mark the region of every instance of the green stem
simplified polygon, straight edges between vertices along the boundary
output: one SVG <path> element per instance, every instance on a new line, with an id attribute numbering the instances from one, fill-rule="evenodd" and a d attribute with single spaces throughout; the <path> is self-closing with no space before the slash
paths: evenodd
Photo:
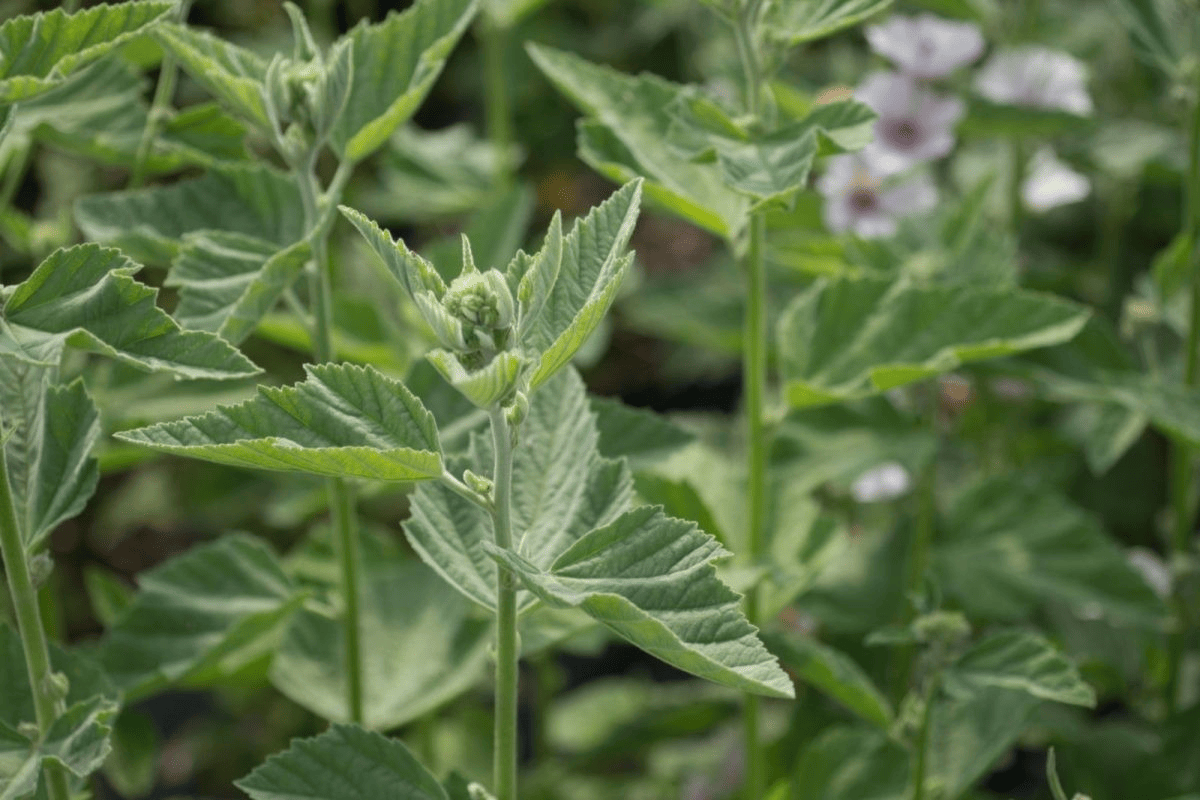
<path id="1" fill-rule="evenodd" d="M 0 551 L 7 576 L 11 597 L 24 652 L 29 682 L 33 696 L 36 720 L 40 732 L 44 734 L 64 709 L 61 696 L 54 684 L 48 646 L 39 608 L 38 597 L 30 573 L 8 476 L 6 448 L 0 442 Z M 58 764 L 46 764 L 44 771 L 50 800 L 71 800 L 65 772 Z"/>
<path id="2" fill-rule="evenodd" d="M 505 55 L 508 43 L 508 29 L 492 19 L 486 12 L 482 17 L 477 28 L 477 33 L 483 56 L 485 96 L 485 121 L 489 140 L 503 164 L 499 179 L 506 185 L 512 180 L 510 155 L 514 139 L 512 114 L 508 88 L 508 73 L 505 68 Z"/>
<path id="3" fill-rule="evenodd" d="M 174 96 L 178 67 L 175 57 L 170 51 L 165 51 L 161 62 L 158 81 L 147 119 L 140 138 L 127 189 L 139 188 L 144 183 L 151 149 L 160 129 L 160 125 L 167 115 L 167 110 Z M 185 22 L 192 0 L 181 0 L 176 11 L 176 21 Z"/>
<path id="4" fill-rule="evenodd" d="M 940 679 L 936 676 L 931 678 L 929 687 L 926 694 L 925 705 L 919 730 L 913 770 L 913 800 L 923 800 L 926 769 L 933 714 Z"/>
<path id="5" fill-rule="evenodd" d="M 1185 213 L 1184 224 L 1189 248 L 1191 287 L 1189 323 L 1184 345 L 1184 384 L 1195 388 L 1200 382 L 1200 297 L 1200 96 L 1193 101 L 1188 143 L 1188 171 L 1185 177 Z M 1194 477 L 1194 450 L 1182 441 L 1175 441 L 1171 451 L 1172 526 L 1170 543 L 1173 560 L 1177 561 L 1186 555 L 1190 545 L 1195 511 L 1193 493 Z M 1186 627 L 1182 623 L 1185 613 L 1185 599 L 1177 589 L 1173 603 L 1181 626 L 1172 633 L 1168 646 L 1168 676 L 1165 697 L 1168 713 L 1174 713 L 1178 700 L 1179 674 L 1186 643 Z"/>
<path id="6" fill-rule="evenodd" d="M 1014 234 L 1019 238 L 1024 216 L 1022 193 L 1022 185 L 1025 179 L 1025 163 L 1026 155 L 1023 141 L 1019 137 L 1012 140 L 1010 151 L 1011 158 L 1009 192 L 1009 208 L 1011 228 Z"/>
<path id="7" fill-rule="evenodd" d="M 494 731 L 494 780 L 497 800 L 517 800 L 517 744 L 518 663 L 519 659 L 515 575 L 501 565 L 497 571 L 496 689 Z M 493 495 L 492 514 L 496 546 L 503 548 L 512 548 L 511 504 L 513 461 L 511 432 L 502 407 L 496 406 L 489 411 L 495 454 L 493 477 Z"/>

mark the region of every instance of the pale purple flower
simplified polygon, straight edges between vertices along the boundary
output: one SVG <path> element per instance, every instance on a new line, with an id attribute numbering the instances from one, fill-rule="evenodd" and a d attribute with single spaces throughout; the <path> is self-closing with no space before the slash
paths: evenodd
<path id="1" fill-rule="evenodd" d="M 872 503 L 892 500 L 905 494 L 910 490 L 912 482 L 908 470 L 902 465 L 896 462 L 885 462 L 863 473 L 852 485 L 851 494 L 858 503 Z"/>
<path id="2" fill-rule="evenodd" d="M 1125 551 L 1128 564 L 1139 573 L 1143 579 L 1160 598 L 1165 599 L 1170 596 L 1172 589 L 1172 578 L 1170 568 L 1157 553 L 1146 548 L 1134 547 Z"/>
<path id="3" fill-rule="evenodd" d="M 895 15 L 883 24 L 866 26 L 865 35 L 872 50 L 890 60 L 904 73 L 919 79 L 930 80 L 945 77 L 958 68 L 975 61 L 983 52 L 984 40 L 979 28 L 971 23 L 950 21 L 927 13 L 914 17 Z"/>
<path id="4" fill-rule="evenodd" d="M 1081 116 L 1089 115 L 1093 110 L 1093 104 L 1086 87 L 1086 72 L 1083 63 L 1066 53 L 1037 46 L 1029 46 L 999 52 L 992 56 L 976 76 L 975 87 L 983 97 L 1000 104 L 1066 111 Z"/>
<path id="5" fill-rule="evenodd" d="M 879 72 L 869 76 L 855 92 L 856 98 L 873 109 L 879 117 L 875 125 L 875 139 L 864 151 L 865 156 L 883 175 L 902 172 L 920 163 L 941 158 L 949 153 L 955 142 L 954 127 L 965 111 L 961 100 L 941 96 L 923 88 L 910 78 L 896 73 Z"/>
<path id="6" fill-rule="evenodd" d="M 825 173 L 817 182 L 817 188 L 825 198 L 824 219 L 827 227 L 834 232 L 852 231 L 863 238 L 878 238 L 892 235 L 897 231 L 897 218 L 918 214 L 932 209 L 937 199 L 936 187 L 927 175 L 918 175 L 901 183 L 885 182 L 885 177 L 859 154 L 845 154 L 829 159 Z"/>
<path id="7" fill-rule="evenodd" d="M 1021 187 L 1021 197 L 1026 206 L 1035 211 L 1042 212 L 1060 206 L 1078 202 L 1087 197 L 1091 190 L 1091 183 L 1087 177 L 1073 170 L 1055 157 L 1053 151 L 1048 148 L 1043 148 L 1036 153 L 1032 161 L 1028 175 Z"/>

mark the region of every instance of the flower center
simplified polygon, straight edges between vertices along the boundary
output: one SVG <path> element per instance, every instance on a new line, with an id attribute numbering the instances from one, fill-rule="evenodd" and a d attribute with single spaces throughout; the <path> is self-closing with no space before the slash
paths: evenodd
<path id="1" fill-rule="evenodd" d="M 894 119 L 886 122 L 882 127 L 882 136 L 888 144 L 897 149 L 904 150 L 911 149 L 916 146 L 920 137 L 920 129 L 916 121 L 912 119 Z"/>
<path id="2" fill-rule="evenodd" d="M 876 193 L 872 188 L 861 187 L 853 190 L 849 196 L 850 204 L 853 209 L 858 212 L 870 212 L 876 210 L 878 206 L 878 197 Z"/>

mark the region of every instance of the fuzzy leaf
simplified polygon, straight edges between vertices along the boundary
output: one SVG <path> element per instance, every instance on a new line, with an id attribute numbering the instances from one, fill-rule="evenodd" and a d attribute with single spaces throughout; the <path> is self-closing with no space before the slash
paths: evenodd
<path id="1" fill-rule="evenodd" d="M 129 702 L 180 681 L 202 681 L 210 673 L 219 671 L 223 663 L 243 658 L 242 652 L 274 643 L 272 634 L 303 598 L 283 571 L 274 553 L 262 542 L 241 534 L 226 536 L 215 542 L 195 547 L 139 576 L 139 590 L 133 601 L 99 643 L 98 656 L 106 671 L 124 691 Z"/>
<path id="2" fill-rule="evenodd" d="M 0 104 L 12 103 L 32 97 L 54 86 L 71 73 L 127 42 L 167 16 L 175 6 L 171 2 L 126 2 L 115 5 L 102 4 L 79 12 L 69 13 L 61 9 L 27 16 L 12 17 L 0 25 Z"/>
<path id="3" fill-rule="evenodd" d="M 407 388 L 372 368 L 341 364 L 306 365 L 307 381 L 285 388 L 259 386 L 259 396 L 237 406 L 225 406 L 207 414 L 119 433 L 120 439 L 167 452 L 229 465 L 262 469 L 304 472 L 333 477 L 354 477 L 390 481 L 410 481 L 438 477 L 442 471 L 441 452 L 434 418 Z"/>
<path id="4" fill-rule="evenodd" d="M 763 636 L 771 651 L 778 654 L 783 664 L 794 672 L 797 677 L 836 700 L 861 718 L 886 731 L 893 722 L 894 714 L 888 700 L 859 666 L 848 656 L 807 636 L 799 635 L 772 634 Z"/>
<path id="5" fill-rule="evenodd" d="M 696 440 L 695 435 L 676 424 L 666 417 L 648 410 L 627 405 L 615 399 L 600 397 L 590 397 L 590 408 L 595 415 L 599 435 L 598 446 L 600 454 L 608 458 L 624 457 L 637 464 L 659 459 L 686 446 Z"/>
<path id="6" fill-rule="evenodd" d="M 8 482 L 19 517 L 37 505 L 35 497 L 38 491 L 38 463 L 43 442 L 47 394 L 53 372 L 51 368 L 0 352 L 0 425 L 6 438 L 3 444 L 8 473 Z M 22 524 L 22 537 L 27 542 L 31 537 L 29 524 Z"/>
<path id="7" fill-rule="evenodd" d="M 82 382 L 79 378 L 68 386 L 48 386 L 45 397 L 37 448 L 38 452 L 36 465 L 30 472 L 26 523 L 23 527 L 26 548 L 31 551 L 39 547 L 47 536 L 62 522 L 79 514 L 95 490 L 100 474 L 91 452 L 100 434 L 99 415 Z"/>
<path id="8" fill-rule="evenodd" d="M 1096 701 L 1095 691 L 1082 680 L 1075 665 L 1059 652 L 1042 636 L 1026 631 L 1008 631 L 994 634 L 975 644 L 952 665 L 944 677 L 944 686 L 952 693 L 970 693 L 982 687 L 993 687 L 1021 691 L 1040 699 L 1094 708 Z"/>
<path id="9" fill-rule="evenodd" d="M 846 28 L 854 26 L 890 7 L 892 0 L 785 0 L 778 5 L 778 11 L 764 26 L 769 34 L 793 45 L 809 42 L 827 37 Z"/>
<path id="10" fill-rule="evenodd" d="M 0 349 L 38 363 L 57 364 L 66 345 L 104 354 L 141 369 L 169 371 L 181 377 L 223 379 L 246 377 L 259 372 L 255 366 L 226 342 L 209 333 L 183 330 L 154 303 L 158 292 L 132 279 L 131 274 L 141 268 L 116 250 L 87 244 L 53 252 L 34 272 L 9 295 L 3 309 L 5 327 L 0 330 Z"/>
<path id="11" fill-rule="evenodd" d="M 356 210 L 345 206 L 340 206 L 339 210 L 360 233 L 384 265 L 412 298 L 423 291 L 433 291 L 439 296 L 446 291 L 446 285 L 433 264 L 418 254 L 410 250 L 402 240 L 395 240 L 375 222 Z"/>
<path id="12" fill-rule="evenodd" d="M 174 55 L 183 69 L 214 96 L 235 115 L 261 130 L 268 131 L 271 126 L 262 97 L 262 88 L 266 73 L 267 63 L 254 53 L 211 34 L 180 25 L 162 25 L 155 32 L 163 47 Z"/>
<path id="13" fill-rule="evenodd" d="M 116 715 L 118 706 L 114 700 L 104 697 L 94 697 L 71 706 L 53 722 L 40 741 L 32 741 L 12 727 L 0 721 L 0 800 L 15 800 L 33 795 L 37 791 L 43 763 L 54 762 L 79 778 L 84 778 L 99 769 L 110 751 L 111 719 Z"/>
<path id="14" fill-rule="evenodd" d="M 833 727 L 824 732 L 803 750 L 793 771 L 791 800 L 907 800 L 912 794 L 908 786 L 911 756 L 904 747 L 877 729 L 861 727 Z"/>
<path id="15" fill-rule="evenodd" d="M 353 79 L 345 109 L 332 131 L 331 142 L 344 159 L 358 162 L 380 147 L 397 128 L 412 116 L 440 73 L 450 53 L 475 14 L 477 0 L 420 0 L 401 14 L 391 13 L 381 24 L 359 24 L 347 36 L 352 46 Z"/>
<path id="16" fill-rule="evenodd" d="M 646 506 L 627 512 L 612 523 L 584 535 L 559 556 L 549 570 L 542 569 L 516 553 L 488 543 L 485 549 L 520 578 L 527 588 L 552 607 L 578 607 L 643 650 L 672 665 L 703 678 L 741 690 L 774 697 L 794 697 L 792 682 L 758 639 L 756 630 L 740 612 L 740 597 L 717 578 L 712 562 L 728 554 L 713 538 L 700 532 L 693 523 L 667 517 L 660 508 Z"/>
<path id="17" fill-rule="evenodd" d="M 873 279 L 820 281 L 790 304 L 780 323 L 779 332 L 788 401 L 795 408 L 865 397 L 954 369 L 963 363 L 998 357 L 1067 341 L 1079 332 L 1090 315 L 1085 308 L 1053 296 L 1026 291 L 958 285 L 922 286 Z"/>
<path id="18" fill-rule="evenodd" d="M 351 725 L 333 725 L 324 733 L 311 739 L 294 739 L 288 750 L 270 757 L 250 774 L 234 783 L 254 800 L 401 800 L 449 800 L 445 790 L 399 741 Z"/>

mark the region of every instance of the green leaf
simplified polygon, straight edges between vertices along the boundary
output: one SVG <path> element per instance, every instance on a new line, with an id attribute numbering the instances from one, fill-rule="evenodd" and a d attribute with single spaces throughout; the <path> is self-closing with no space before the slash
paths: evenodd
<path id="1" fill-rule="evenodd" d="M 788 402 L 796 408 L 864 397 L 955 369 L 963 363 L 998 357 L 1067 341 L 1078 333 L 1090 315 L 1085 308 L 1053 296 L 1028 291 L 958 285 L 926 286 L 872 279 L 820 281 L 793 302 L 780 322 L 779 333 Z"/>
<path id="2" fill-rule="evenodd" d="M 411 299 L 422 291 L 435 290 L 438 294 L 446 292 L 446 284 L 433 264 L 407 247 L 403 240 L 396 240 L 376 223 L 357 210 L 344 206 L 338 206 L 341 213 L 356 228 L 390 273 L 404 288 Z"/>
<path id="3" fill-rule="evenodd" d="M 34 701 L 30 688 L 22 643 L 19 633 L 6 623 L 0 623 L 0 723 L 16 728 L 22 723 L 36 721 Z M 51 668 L 67 678 L 68 686 L 65 701 L 69 707 L 94 698 L 99 698 L 115 702 L 120 696 L 116 687 L 94 659 L 80 652 L 65 649 L 53 642 L 49 642 Z"/>
<path id="4" fill-rule="evenodd" d="M 892 0 L 783 0 L 777 7 L 777 12 L 763 24 L 768 34 L 793 46 L 827 37 L 846 28 L 854 26 L 890 7 Z"/>
<path id="5" fill-rule="evenodd" d="M 0 330 L 0 351 L 7 350 L 26 360 L 56 365 L 67 345 L 109 356 L 141 369 L 169 371 L 181 377 L 221 379 L 238 378 L 256 374 L 259 369 L 226 342 L 208 333 L 182 330 L 169 316 L 155 305 L 157 291 L 135 281 L 130 275 L 141 268 L 118 251 L 89 243 L 53 253 L 7 297 L 3 310 L 5 328 Z"/>
<path id="6" fill-rule="evenodd" d="M 732 240 L 743 227 L 750 204 L 747 198 L 725 186 L 719 170 L 710 165 L 694 163 L 670 143 L 668 134 L 675 119 L 669 111 L 685 88 L 649 74 L 632 77 L 548 47 L 529 45 L 529 55 L 553 83 L 588 117 L 580 124 L 580 158 L 614 181 L 626 182 L 638 177 L 646 177 L 646 197 L 685 219 L 720 236 Z"/>
<path id="7" fill-rule="evenodd" d="M 192 549 L 138 576 L 140 588 L 132 603 L 100 641 L 97 655 L 106 670 L 124 691 L 128 702 L 179 682 L 203 683 L 230 665 L 245 662 L 248 652 L 255 653 L 274 645 L 280 624 L 296 609 L 303 597 L 284 573 L 275 554 L 263 542 L 238 533 Z"/>
<path id="8" fill-rule="evenodd" d="M 396 728 L 422 716 L 472 687 L 484 673 L 490 641 L 490 623 L 475 617 L 472 606 L 420 561 L 375 557 L 363 562 L 359 624 L 362 653 L 365 726 L 381 731 Z M 299 611 L 292 619 L 271 665 L 271 684 L 296 702 L 327 720 L 347 722 L 345 662 L 341 621 L 307 608 Z M 328 566 L 336 569 L 331 553 Z"/>
<path id="9" fill-rule="evenodd" d="M 0 800 L 14 800 L 32 795 L 37 791 L 42 765 L 49 762 L 56 763 L 78 778 L 84 778 L 99 769 L 110 751 L 111 718 L 117 714 L 117 705 L 111 698 L 95 697 L 73 705 L 54 721 L 39 741 L 32 741 L 5 723 L 0 723 Z"/>
<path id="10" fill-rule="evenodd" d="M 932 715 L 928 757 L 926 793 L 936 790 L 946 797 L 960 797 L 978 782 L 1014 744 L 1025 729 L 1032 713 L 1041 701 L 1025 693 L 996 688 L 988 688 L 960 698 L 938 700 Z"/>
<path id="11" fill-rule="evenodd" d="M 149 263 L 166 264 L 179 252 L 186 234 L 201 231 L 224 231 L 271 242 L 281 247 L 289 246 L 305 237 L 303 209 L 295 184 L 286 174 L 262 165 L 226 165 L 211 171 L 200 178 L 142 190 L 85 196 L 76 202 L 76 220 L 86 236 L 100 242 L 112 244 Z"/>
<path id="12" fill-rule="evenodd" d="M 67 386 L 54 385 L 47 388 L 44 400 L 44 410 L 40 416 L 41 429 L 37 435 L 37 462 L 28 472 L 27 517 L 24 527 L 26 549 L 32 551 L 40 547 L 47 536 L 62 522 L 79 514 L 95 490 L 99 476 L 96 460 L 90 456 L 100 433 L 98 410 L 85 390 L 82 379 L 78 379 Z"/>
<path id="13" fill-rule="evenodd" d="M 894 713 L 888 700 L 859 666 L 848 656 L 807 636 L 777 633 L 762 636 L 770 650 L 779 655 L 782 662 L 801 680 L 815 687 L 836 700 L 864 720 L 886 731 L 893 722 Z"/>
<path id="14" fill-rule="evenodd" d="M 156 782 L 161 751 L 158 733 L 152 718 L 146 714 L 124 708 L 113 725 L 111 752 L 103 766 L 103 775 L 123 797 L 141 797 L 150 794 Z"/>
<path id="15" fill-rule="evenodd" d="M 540 360 L 529 380 L 530 389 L 536 388 L 567 364 L 596 328 L 614 300 L 624 274 L 632 262 L 632 254 L 624 253 L 636 223 L 640 205 L 642 182 L 636 181 L 625 186 L 575 224 L 564 240 L 562 262 L 557 278 L 540 313 L 532 323 L 522 344 L 540 354 Z"/>
<path id="16" fill-rule="evenodd" d="M 397 800 L 448 800 L 445 790 L 399 741 L 349 725 L 334 725 L 324 733 L 310 739 L 295 739 L 287 751 L 273 756 L 236 784 L 254 800 Z"/>
<path id="17" fill-rule="evenodd" d="M 1185 56 L 1200 36 L 1200 29 L 1195 20 L 1194 9 L 1189 9 L 1181 0 L 1110 0 L 1110 7 L 1133 38 L 1136 50 L 1142 58 L 1161 69 L 1169 76 L 1174 76 L 1181 70 Z"/>
<path id="18" fill-rule="evenodd" d="M 156 36 L 165 49 L 173 54 L 182 68 L 195 80 L 213 95 L 236 116 L 262 131 L 270 131 L 271 125 L 262 97 L 263 85 L 267 66 L 266 62 L 254 53 L 211 34 L 180 25 L 163 25 L 157 29 Z"/>
<path id="19" fill-rule="evenodd" d="M 275 305 L 281 295 L 295 280 L 312 254 L 307 242 L 301 241 L 281 250 L 274 244 L 257 238 L 229 232 L 207 231 L 187 235 L 167 277 L 166 285 L 179 287 L 180 295 L 174 316 L 185 327 L 216 333 L 233 344 L 238 344 L 252 333 L 259 322 Z"/>
<path id="20" fill-rule="evenodd" d="M 943 675 L 943 686 L 953 694 L 969 694 L 986 686 L 1025 692 L 1036 698 L 1092 708 L 1096 705 L 1096 692 L 1082 680 L 1075 665 L 1059 652 L 1042 636 L 1028 631 L 1008 631 L 990 635 L 970 648 Z"/>
<path id="21" fill-rule="evenodd" d="M 877 729 L 853 727 L 835 727 L 826 731 L 804 749 L 793 772 L 790 797 L 794 800 L 905 800 L 912 795 L 908 787 L 911 756 L 902 746 Z"/>
<path id="22" fill-rule="evenodd" d="M 878 116 L 868 105 L 856 100 L 846 99 L 817 105 L 802 120 L 803 127 L 815 130 L 820 144 L 819 155 L 824 156 L 860 150 L 868 145 L 875 137 L 874 129 Z"/>
<path id="23" fill-rule="evenodd" d="M 1107 537 L 1095 520 L 1052 492 L 1014 480 L 996 479 L 979 484 L 963 494 L 951 511 L 943 528 L 947 534 L 934 551 L 934 570 L 940 585 L 972 615 L 1005 620 L 1023 619 L 1041 603 L 1061 603 L 1090 616 L 1099 613 L 1115 621 L 1153 627 L 1163 623 L 1164 604 L 1125 559 L 1121 550 Z"/>
<path id="24" fill-rule="evenodd" d="M 307 381 L 285 388 L 260 386 L 257 398 L 235 406 L 225 406 L 207 414 L 119 433 L 120 439 L 167 452 L 228 465 L 262 469 L 305 472 L 333 477 L 354 477 L 390 481 L 410 481 L 439 477 L 442 472 L 441 452 L 434 418 L 402 383 L 386 377 L 373 368 L 342 364 L 306 365 Z"/>
<path id="25" fill-rule="evenodd" d="M 12 103 L 30 98 L 54 86 L 71 73 L 129 41 L 166 16 L 173 10 L 175 4 L 166 2 L 127 2 L 115 5 L 101 5 L 71 14 L 61 9 L 27 16 L 12 17 L 0 25 L 0 104 Z"/>
<path id="26" fill-rule="evenodd" d="M 401 14 L 391 13 L 381 24 L 359 24 L 347 35 L 352 47 L 353 79 L 345 109 L 332 131 L 331 141 L 335 150 L 346 160 L 358 162 L 380 147 L 397 128 L 413 115 L 440 73 L 449 55 L 476 12 L 477 0 L 420 0 Z"/>
<path id="27" fill-rule="evenodd" d="M 766 696 L 794 697 L 791 681 L 756 636 L 757 631 L 740 612 L 740 597 L 718 579 L 712 561 L 728 555 L 714 538 L 700 532 L 693 523 L 667 517 L 658 507 L 643 507 L 627 512 L 610 524 L 593 530 L 567 548 L 546 571 L 515 552 L 486 543 L 484 548 L 502 564 L 513 571 L 530 591 L 552 607 L 578 607 L 643 650 L 676 667 L 716 683 Z"/>
<path id="28" fill-rule="evenodd" d="M 559 555 L 590 530 L 611 523 L 627 508 L 632 491 L 629 471 L 622 462 L 605 459 L 597 451 L 598 435 L 583 383 L 573 370 L 567 370 L 531 396 L 529 414 L 520 429 L 520 445 L 514 450 L 512 524 L 517 551 L 537 565 L 548 568 Z M 409 540 L 423 559 L 463 594 L 487 608 L 494 608 L 496 566 L 484 551 L 484 543 L 495 541 L 490 515 L 437 482 L 419 485 L 411 501 L 412 515 L 403 525 Z M 450 460 L 456 474 L 468 468 L 480 476 L 490 476 L 494 467 L 490 439 L 476 433 L 466 458 Z M 519 600 L 520 607 L 528 608 L 536 599 L 526 595 Z"/>
<path id="29" fill-rule="evenodd" d="M 998 136 L 1047 138 L 1087 130 L 1096 124 L 1091 118 L 1055 109 L 999 104 L 978 96 L 969 96 L 967 114 L 959 126 L 959 133 L 965 137 L 991 137 Z"/>
<path id="30" fill-rule="evenodd" d="M 598 447 L 601 455 L 608 458 L 628 458 L 632 463 L 643 464 L 657 460 L 678 450 L 695 441 L 695 435 L 674 423 L 666 417 L 648 410 L 627 405 L 615 399 L 602 397 L 590 397 L 589 402 L 592 413 L 596 415 L 596 423 L 599 434 Z"/>

